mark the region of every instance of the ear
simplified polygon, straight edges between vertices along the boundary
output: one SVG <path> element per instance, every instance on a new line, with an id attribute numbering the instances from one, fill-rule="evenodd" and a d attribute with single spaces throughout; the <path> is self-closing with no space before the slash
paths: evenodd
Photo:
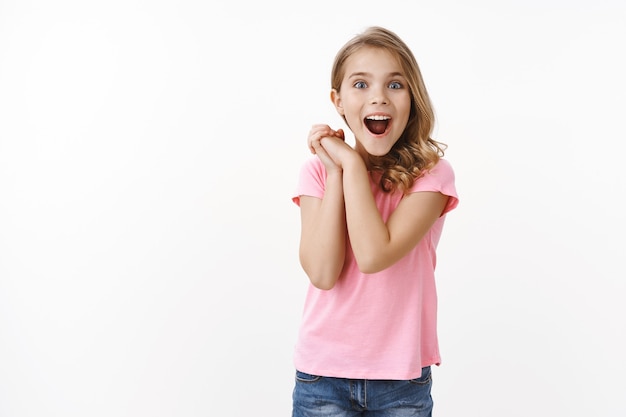
<path id="1" fill-rule="evenodd" d="M 339 93 L 336 89 L 332 89 L 330 93 L 330 98 L 334 105 L 337 111 L 341 116 L 345 116 L 341 98 Z"/>

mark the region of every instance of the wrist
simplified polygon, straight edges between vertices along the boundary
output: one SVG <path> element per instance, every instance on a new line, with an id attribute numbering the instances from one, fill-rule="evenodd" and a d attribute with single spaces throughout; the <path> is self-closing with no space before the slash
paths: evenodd
<path id="1" fill-rule="evenodd" d="M 341 180 L 343 175 L 343 171 L 341 167 L 337 166 L 331 169 L 326 168 L 326 176 L 327 180 L 331 180 L 337 178 L 335 179 Z"/>

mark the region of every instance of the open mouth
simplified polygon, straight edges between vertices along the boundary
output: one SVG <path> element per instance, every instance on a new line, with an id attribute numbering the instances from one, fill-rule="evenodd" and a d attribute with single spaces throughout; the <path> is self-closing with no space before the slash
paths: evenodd
<path id="1" fill-rule="evenodd" d="M 371 116 L 367 116 L 364 121 L 365 125 L 370 132 L 376 135 L 382 134 L 386 131 L 392 117 L 381 115 L 373 115 Z"/>

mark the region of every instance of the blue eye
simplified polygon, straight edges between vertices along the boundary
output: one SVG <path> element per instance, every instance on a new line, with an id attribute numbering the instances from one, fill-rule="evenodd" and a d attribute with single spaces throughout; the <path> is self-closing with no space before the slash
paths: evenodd
<path id="1" fill-rule="evenodd" d="M 361 81 L 357 81 L 354 85 L 355 88 L 359 89 L 366 88 L 367 86 L 367 84 L 365 82 Z"/>
<path id="2" fill-rule="evenodd" d="M 389 88 L 392 89 L 399 89 L 403 88 L 402 84 L 398 82 L 392 82 L 389 84 Z"/>

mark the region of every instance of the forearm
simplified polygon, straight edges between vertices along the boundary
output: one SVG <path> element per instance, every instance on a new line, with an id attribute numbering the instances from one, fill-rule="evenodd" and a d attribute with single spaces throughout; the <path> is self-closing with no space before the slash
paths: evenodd
<path id="1" fill-rule="evenodd" d="M 302 231 L 300 245 L 300 261 L 312 284 L 321 289 L 329 289 L 334 286 L 342 270 L 345 258 L 346 237 L 347 233 L 346 226 L 342 176 L 341 171 L 327 174 L 325 195 L 321 200 L 312 198 L 303 203 L 307 206 L 302 208 Z"/>
<path id="2" fill-rule="evenodd" d="M 376 205 L 371 189 L 368 172 L 362 158 L 353 158 L 348 164 L 344 164 L 343 182 L 347 229 L 355 259 L 361 271 L 368 273 L 377 272 L 387 266 L 384 262 L 388 257 L 386 253 L 389 247 L 390 237 L 388 227 L 384 222 Z"/>

